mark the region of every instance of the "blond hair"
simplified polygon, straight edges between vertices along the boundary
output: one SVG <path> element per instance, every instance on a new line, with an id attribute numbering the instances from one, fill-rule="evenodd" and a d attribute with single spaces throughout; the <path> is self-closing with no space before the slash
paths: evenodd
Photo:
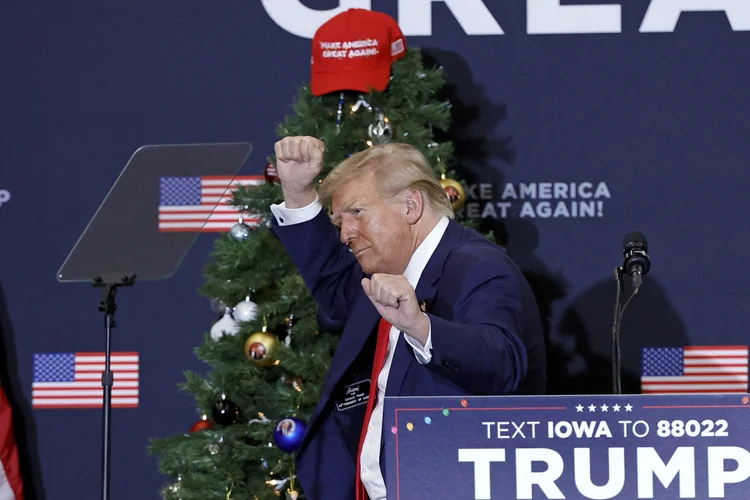
<path id="1" fill-rule="evenodd" d="M 451 218 L 455 216 L 447 194 L 444 190 L 425 156 L 415 147 L 406 143 L 391 142 L 374 146 L 354 154 L 335 167 L 322 182 L 319 189 L 319 196 L 324 206 L 330 206 L 333 195 L 342 186 L 365 172 L 373 172 L 376 182 L 376 189 L 383 198 L 388 199 L 409 189 L 414 189 L 421 192 L 426 204 L 436 213 Z"/>

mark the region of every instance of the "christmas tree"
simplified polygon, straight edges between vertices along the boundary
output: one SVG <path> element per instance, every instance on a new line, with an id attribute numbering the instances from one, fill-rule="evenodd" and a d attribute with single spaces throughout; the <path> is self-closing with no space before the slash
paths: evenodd
<path id="1" fill-rule="evenodd" d="M 282 192 L 273 171 L 274 158 L 269 158 L 265 184 L 235 189 L 232 202 L 247 216 L 230 231 L 217 239 L 201 293 L 230 307 L 195 352 L 211 369 L 203 376 L 189 371 L 181 388 L 195 398 L 198 422 L 189 433 L 152 441 L 150 450 L 159 457 L 159 469 L 172 480 L 161 492 L 166 499 L 303 499 L 304 493 L 294 477 L 294 454 L 318 400 L 318 396 L 342 328 L 319 314 L 315 303 L 298 272 L 272 230 L 270 204 L 281 202 Z M 442 68 L 426 68 L 420 50 L 411 47 L 403 58 L 393 63 L 391 80 L 386 91 L 364 94 L 348 92 L 314 96 L 307 85 L 301 89 L 293 107 L 294 111 L 277 129 L 278 136 L 314 136 L 326 144 L 325 165 L 321 178 L 351 154 L 387 140 L 416 145 L 430 161 L 457 211 L 465 201 L 464 189 L 450 169 L 454 146 L 449 141 L 437 143 L 432 130 L 447 131 L 450 124 L 450 104 L 437 98 L 445 82 Z M 246 220 L 260 221 L 249 227 Z"/>

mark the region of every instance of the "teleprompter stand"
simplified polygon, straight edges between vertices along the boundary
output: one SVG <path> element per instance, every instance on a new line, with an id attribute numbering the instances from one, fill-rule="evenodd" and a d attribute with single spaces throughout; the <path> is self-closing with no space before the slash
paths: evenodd
<path id="1" fill-rule="evenodd" d="M 104 289 L 103 296 L 98 309 L 104 313 L 105 337 L 105 368 L 102 374 L 103 398 L 102 477 L 102 484 L 106 486 L 104 490 L 103 498 L 109 498 L 111 446 L 110 442 L 111 432 L 112 389 L 114 381 L 114 377 L 110 368 L 111 352 L 111 330 L 117 325 L 114 318 L 117 307 L 115 301 L 116 292 L 119 287 L 128 287 L 134 285 L 136 275 L 125 275 L 116 283 L 108 283 L 99 275 L 92 281 L 95 287 Z"/>
<path id="2" fill-rule="evenodd" d="M 116 383 L 111 367 L 112 330 L 116 327 L 115 316 L 117 291 L 121 288 L 134 286 L 136 282 L 165 280 L 174 274 L 201 231 L 215 220 L 214 211 L 221 197 L 230 192 L 230 184 L 252 152 L 251 143 L 241 143 L 144 146 L 135 151 L 58 272 L 57 279 L 63 283 L 88 283 L 103 291 L 98 309 L 104 316 L 105 350 L 104 368 L 101 381 L 103 389 L 102 472 L 101 481 L 102 500 L 110 500 L 112 398 Z"/>

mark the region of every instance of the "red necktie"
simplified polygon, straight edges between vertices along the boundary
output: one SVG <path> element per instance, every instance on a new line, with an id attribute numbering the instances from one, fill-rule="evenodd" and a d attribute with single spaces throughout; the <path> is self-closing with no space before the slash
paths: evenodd
<path id="1" fill-rule="evenodd" d="M 368 500 L 368 496 L 365 488 L 361 480 L 360 458 L 371 415 L 375 405 L 378 392 L 378 378 L 386 359 L 387 350 L 389 339 L 389 335 L 392 325 L 384 319 L 381 318 L 378 330 L 377 343 L 375 352 L 369 397 L 363 424 L 357 456 L 356 481 L 355 479 L 356 500 Z"/>

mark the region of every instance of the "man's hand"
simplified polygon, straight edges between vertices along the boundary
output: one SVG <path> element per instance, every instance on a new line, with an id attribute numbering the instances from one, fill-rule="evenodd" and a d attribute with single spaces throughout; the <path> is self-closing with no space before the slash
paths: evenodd
<path id="1" fill-rule="evenodd" d="M 293 137 L 286 137 L 275 143 L 276 168 L 282 187 L 285 201 L 287 208 L 301 208 L 308 205 L 314 201 L 317 194 L 314 185 L 315 178 L 322 171 L 324 163 L 324 143 L 316 138 L 305 136 L 295 136 Z"/>
<path id="2" fill-rule="evenodd" d="M 429 334 L 429 319 L 420 309 L 414 289 L 404 275 L 373 274 L 371 279 L 363 278 L 362 283 L 363 289 L 374 305 L 381 316 L 392 325 L 401 331 L 419 341 L 422 345 L 426 344 Z"/>

